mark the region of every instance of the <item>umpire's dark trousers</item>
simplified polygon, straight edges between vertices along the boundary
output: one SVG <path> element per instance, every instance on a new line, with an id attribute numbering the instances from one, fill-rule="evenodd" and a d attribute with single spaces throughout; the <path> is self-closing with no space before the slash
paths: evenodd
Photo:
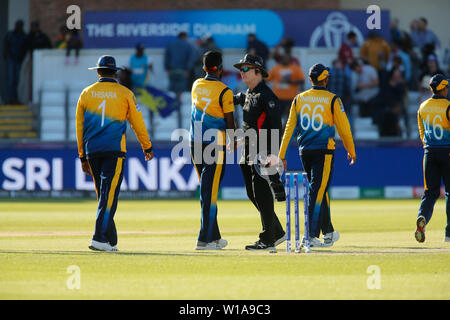
<path id="1" fill-rule="evenodd" d="M 217 155 L 214 150 L 210 155 L 216 160 L 212 161 L 206 161 L 203 158 L 203 153 L 208 144 L 191 144 L 191 157 L 200 181 L 200 193 L 201 215 L 201 226 L 198 238 L 198 240 L 207 243 L 221 239 L 221 236 L 217 220 L 217 201 L 219 189 L 225 170 L 225 147 L 221 146 Z M 199 153 L 201 149 L 201 155 Z"/>
<path id="2" fill-rule="evenodd" d="M 303 151 L 301 158 L 304 169 L 307 173 L 310 185 L 308 201 L 308 209 L 310 232 L 310 237 L 319 237 L 322 230 L 322 234 L 329 233 L 335 231 L 331 222 L 329 194 L 328 196 L 328 191 L 334 167 L 334 152 L 331 150 L 309 150 L 307 151 Z"/>
<path id="3" fill-rule="evenodd" d="M 268 182 L 257 173 L 253 165 L 244 164 L 240 164 L 246 188 L 247 195 L 254 205 L 260 214 L 263 230 L 259 235 L 260 240 L 265 244 L 269 245 L 273 245 L 275 241 L 282 237 L 285 233 L 277 216 L 274 210 L 274 202 L 273 195 Z"/>
<path id="4" fill-rule="evenodd" d="M 445 189 L 447 224 L 445 231 L 445 236 L 450 236 L 450 202 L 449 198 L 450 190 L 450 148 L 440 149 L 435 148 L 433 149 L 429 149 L 425 151 L 423 162 L 424 186 L 425 191 L 422 200 L 418 214 L 418 216 L 424 216 L 427 224 L 432 217 L 434 205 L 440 194 L 441 181 L 443 180 Z"/>
<path id="5" fill-rule="evenodd" d="M 98 201 L 98 206 L 95 230 L 93 240 L 100 242 L 109 242 L 110 246 L 115 246 L 117 243 L 117 233 L 115 224 L 113 219 L 116 211 L 121 183 L 123 179 L 124 157 L 112 156 L 106 157 L 97 157 L 88 159 L 89 164 L 95 185 Z"/>

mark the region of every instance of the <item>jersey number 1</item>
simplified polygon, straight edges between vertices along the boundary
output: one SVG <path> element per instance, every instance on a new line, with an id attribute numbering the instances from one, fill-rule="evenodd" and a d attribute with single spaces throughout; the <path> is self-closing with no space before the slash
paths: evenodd
<path id="1" fill-rule="evenodd" d="M 101 127 L 105 126 L 104 125 L 105 116 L 106 100 L 102 100 L 104 101 L 99 105 L 98 109 L 101 109 L 102 107 L 102 116 Z"/>

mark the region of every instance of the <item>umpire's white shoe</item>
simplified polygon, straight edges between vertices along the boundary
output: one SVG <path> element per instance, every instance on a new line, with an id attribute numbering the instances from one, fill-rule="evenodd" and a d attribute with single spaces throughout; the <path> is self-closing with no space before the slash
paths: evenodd
<path id="1" fill-rule="evenodd" d="M 112 246 L 108 243 L 99 242 L 94 240 L 91 241 L 91 246 L 90 244 L 89 249 L 96 251 L 114 251 Z"/>
<path id="2" fill-rule="evenodd" d="M 213 241 L 208 243 L 201 241 L 197 241 L 196 251 L 197 250 L 220 250 L 228 245 L 228 244 L 227 240 L 221 238 L 221 239 Z"/>
<path id="3" fill-rule="evenodd" d="M 328 233 L 324 235 L 323 236 L 323 242 L 324 240 L 323 246 L 328 247 L 333 246 L 334 243 L 339 240 L 340 236 L 338 232 L 337 231 L 333 231 L 335 232 Z"/>

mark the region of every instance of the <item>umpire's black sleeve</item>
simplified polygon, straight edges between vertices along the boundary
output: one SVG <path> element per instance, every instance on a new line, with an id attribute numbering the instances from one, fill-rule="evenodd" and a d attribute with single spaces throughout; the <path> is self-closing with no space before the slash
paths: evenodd
<path id="1" fill-rule="evenodd" d="M 270 138 L 275 137 L 276 132 L 275 134 L 274 130 L 278 130 L 278 145 L 282 144 L 281 143 L 282 135 L 283 134 L 282 129 L 282 124 L 280 107 L 278 99 L 274 94 L 267 96 L 266 95 L 264 103 L 265 107 L 265 111 L 267 115 L 268 125 L 268 134 Z M 277 155 L 279 150 L 275 150 Z"/>

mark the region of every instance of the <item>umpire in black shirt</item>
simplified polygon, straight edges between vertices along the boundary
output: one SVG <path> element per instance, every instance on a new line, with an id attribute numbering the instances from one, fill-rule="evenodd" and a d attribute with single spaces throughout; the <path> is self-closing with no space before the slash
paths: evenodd
<path id="1" fill-rule="evenodd" d="M 243 106 L 243 119 L 242 128 L 244 132 L 245 142 L 240 163 L 248 197 L 260 213 L 263 231 L 259 235 L 259 240 L 255 244 L 246 246 L 246 250 L 274 250 L 276 246 L 285 240 L 285 233 L 274 210 L 274 197 L 280 201 L 285 201 L 285 191 L 278 174 L 268 176 L 261 173 L 261 162 L 266 160 L 267 155 L 277 155 L 282 135 L 281 113 L 277 97 L 263 80 L 269 75 L 263 66 L 263 61 L 259 56 L 248 54 L 240 62 L 234 65 L 240 72 L 243 82 L 247 84 L 249 88 L 245 94 L 241 93 L 234 97 L 235 105 L 239 104 Z M 266 135 L 267 143 L 259 143 Z M 276 146 L 276 150 L 272 150 L 272 144 Z M 250 132 L 254 132 L 253 140 Z M 279 141 L 271 141 L 275 138 Z"/>

